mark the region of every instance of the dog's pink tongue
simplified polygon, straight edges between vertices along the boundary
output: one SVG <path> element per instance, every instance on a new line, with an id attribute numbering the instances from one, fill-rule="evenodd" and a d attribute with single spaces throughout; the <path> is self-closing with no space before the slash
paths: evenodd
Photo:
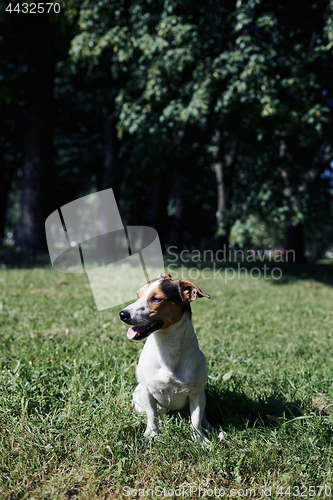
<path id="1" fill-rule="evenodd" d="M 136 335 L 138 333 L 142 332 L 145 328 L 145 326 L 135 326 L 128 329 L 127 336 L 129 339 L 133 339 Z"/>

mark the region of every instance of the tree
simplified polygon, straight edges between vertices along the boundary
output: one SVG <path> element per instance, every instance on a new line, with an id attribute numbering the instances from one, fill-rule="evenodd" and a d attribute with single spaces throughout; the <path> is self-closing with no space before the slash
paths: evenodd
<path id="1" fill-rule="evenodd" d="M 7 126 L 3 134 L 4 139 L 0 143 L 6 151 L 7 163 L 1 171 L 5 182 L 1 182 L 1 190 L 8 196 L 10 180 L 17 169 L 18 174 L 23 173 L 22 178 L 16 177 L 12 189 L 19 190 L 21 194 L 20 220 L 16 231 L 16 244 L 22 251 L 36 253 L 46 250 L 45 219 L 53 210 L 79 196 L 90 192 L 94 176 L 97 184 L 99 171 L 94 164 L 99 143 L 100 115 L 94 114 L 95 122 L 87 115 L 92 99 L 87 98 L 95 88 L 95 81 L 89 83 L 84 77 L 82 85 L 80 71 L 73 72 L 69 65 L 68 50 L 70 41 L 76 28 L 78 1 L 70 0 L 60 14 L 39 14 L 35 16 L 20 14 L 10 15 L 2 12 L 1 23 L 4 35 L 1 41 L 7 57 L 1 61 L 4 78 L 0 90 L 0 104 L 4 110 L 11 108 L 12 117 L 7 119 Z M 1 203 L 3 218 L 6 196 L 2 196 Z M 12 134 L 8 141 L 10 129 L 16 130 L 15 142 Z M 13 165 L 16 160 L 23 161 L 23 165 Z M 2 113 L 2 118 L 6 119 L 6 114 Z M 88 141 L 94 141 L 92 146 Z"/>
<path id="2" fill-rule="evenodd" d="M 261 212 L 268 217 L 273 211 L 285 219 L 288 239 L 287 246 L 295 251 L 295 260 L 302 261 L 304 257 L 302 221 L 305 216 L 304 194 L 308 192 L 308 187 L 329 165 L 332 158 L 330 129 L 331 115 L 322 92 L 331 92 L 332 82 L 325 68 L 332 63 L 331 44 L 331 18 L 328 1 L 302 4 L 303 16 L 289 9 L 287 2 L 271 3 L 249 0 L 245 2 L 213 4 L 208 8 L 182 2 L 157 2 L 148 8 L 144 3 L 135 2 L 131 5 L 129 22 L 116 42 L 118 58 L 133 77 L 117 97 L 118 102 L 121 106 L 119 129 L 134 133 L 145 127 L 152 133 L 162 135 L 160 131 L 204 128 L 214 145 L 218 192 L 217 233 L 226 243 L 233 213 L 246 212 L 260 203 Z M 103 40 L 114 46 L 115 32 L 106 28 Z"/>
<path id="3" fill-rule="evenodd" d="M 0 42 L 0 47 L 2 55 L 0 62 L 0 72 L 1 76 L 0 85 L 0 113 L 2 121 L 2 127 L 0 127 L 0 241 L 5 236 L 6 220 L 6 216 L 8 205 L 8 201 L 13 179 L 17 173 L 19 164 L 22 156 L 21 149 L 21 137 L 23 131 L 21 125 L 22 113 L 22 109 L 16 105 L 16 101 L 20 99 L 19 79 L 24 77 L 25 68 L 22 64 L 18 64 L 13 72 L 13 57 L 15 57 L 15 48 L 12 47 L 11 41 L 11 27 L 5 20 L 5 13 L 2 9 L 0 12 L 0 28 L 2 35 Z"/>
<path id="4" fill-rule="evenodd" d="M 332 157 L 331 123 L 332 83 L 329 68 L 332 63 L 332 16 L 329 0 L 319 0 L 314 8 L 311 2 L 302 3 L 302 17 L 290 9 L 286 0 L 279 2 L 255 0 L 199 3 L 175 0 L 146 2 L 141 0 L 100 0 L 96 2 L 71 0 L 66 7 L 64 17 L 49 20 L 56 31 L 55 136 L 56 146 L 52 190 L 58 206 L 94 188 L 114 187 L 124 222 L 150 224 L 161 230 L 164 244 L 190 247 L 215 243 L 220 248 L 227 244 L 230 230 L 237 219 L 243 221 L 252 213 L 270 223 L 275 220 L 286 225 L 290 248 L 295 250 L 296 259 L 303 260 L 302 233 L 307 238 L 332 200 L 325 172 L 329 171 Z M 28 68 L 22 79 L 21 94 L 27 109 L 39 110 L 38 103 L 28 108 L 27 80 L 39 64 L 22 51 L 17 65 Z M 46 170 L 35 168 L 42 184 L 47 185 Z M 44 201 L 36 196 L 36 206 L 42 206 Z M 315 200 L 317 191 L 321 193 L 321 201 Z M 66 54 L 70 43 L 70 59 Z M 20 233 L 28 225 L 21 224 Z M 20 23 L 16 31 L 23 29 Z"/>
<path id="5" fill-rule="evenodd" d="M 9 50 L 7 54 L 11 60 L 7 60 L 8 66 L 15 69 L 14 74 L 16 78 L 13 82 L 16 95 L 25 103 L 24 151 L 21 205 L 21 217 L 17 232 L 17 244 L 24 252 L 45 250 L 45 239 L 44 220 L 49 211 L 50 192 L 52 169 L 53 119 L 53 81 L 55 64 L 53 30 L 47 14 L 39 14 L 30 18 L 27 24 L 22 13 L 10 17 L 6 24 L 5 37 L 3 43 Z M 3 187 L 4 191 L 8 191 L 12 171 L 8 168 Z"/>

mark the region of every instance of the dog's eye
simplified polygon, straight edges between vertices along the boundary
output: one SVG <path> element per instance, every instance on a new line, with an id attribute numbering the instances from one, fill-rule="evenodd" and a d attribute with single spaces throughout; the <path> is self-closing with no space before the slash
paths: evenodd
<path id="1" fill-rule="evenodd" d="M 164 299 L 162 299 L 154 296 L 150 298 L 150 302 L 153 302 L 158 303 L 156 302 L 160 302 Z"/>

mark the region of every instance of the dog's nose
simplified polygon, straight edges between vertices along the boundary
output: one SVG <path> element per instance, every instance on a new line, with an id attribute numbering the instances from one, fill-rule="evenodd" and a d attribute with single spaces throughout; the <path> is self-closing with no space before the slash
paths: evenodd
<path id="1" fill-rule="evenodd" d="M 120 318 L 122 321 L 126 321 L 126 320 L 130 319 L 130 313 L 128 311 L 124 310 L 122 310 L 119 314 Z"/>

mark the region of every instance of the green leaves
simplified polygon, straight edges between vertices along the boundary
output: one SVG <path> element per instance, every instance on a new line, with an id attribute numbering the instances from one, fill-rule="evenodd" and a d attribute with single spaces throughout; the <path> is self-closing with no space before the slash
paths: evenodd
<path id="1" fill-rule="evenodd" d="M 210 185 L 213 181 L 211 166 L 219 159 L 225 162 L 224 180 L 228 201 L 223 213 L 225 219 L 217 231 L 227 231 L 230 224 L 253 213 L 269 219 L 276 217 L 279 221 L 302 220 L 311 212 L 311 197 L 304 192 L 309 188 L 309 171 L 323 162 L 328 165 L 332 154 L 323 153 L 331 143 L 331 102 L 333 95 L 331 76 L 333 39 L 332 0 L 321 0 L 314 6 L 307 3 L 301 13 L 290 10 L 287 0 L 280 2 L 253 0 L 239 0 L 235 2 L 208 2 L 205 6 L 185 0 L 147 2 L 136 0 L 102 1 L 85 1 L 75 7 L 78 14 L 77 32 L 71 42 L 70 54 L 76 66 L 85 66 L 93 73 L 97 68 L 113 81 L 105 89 L 117 126 L 119 139 L 128 138 L 129 161 L 155 171 L 157 164 L 172 165 L 174 153 L 189 158 L 187 167 L 181 172 L 192 190 L 207 171 L 206 182 Z M 230 152 L 235 141 L 238 145 L 232 168 L 228 167 Z M 208 205 L 211 214 L 216 212 L 215 197 L 211 195 Z M 217 129 L 223 138 L 218 145 L 212 143 Z M 160 163 L 161 150 L 168 152 Z M 287 172 L 288 186 L 281 174 Z M 190 175 L 190 171 L 197 171 L 197 177 Z M 166 207 L 172 195 L 169 191 Z"/>

